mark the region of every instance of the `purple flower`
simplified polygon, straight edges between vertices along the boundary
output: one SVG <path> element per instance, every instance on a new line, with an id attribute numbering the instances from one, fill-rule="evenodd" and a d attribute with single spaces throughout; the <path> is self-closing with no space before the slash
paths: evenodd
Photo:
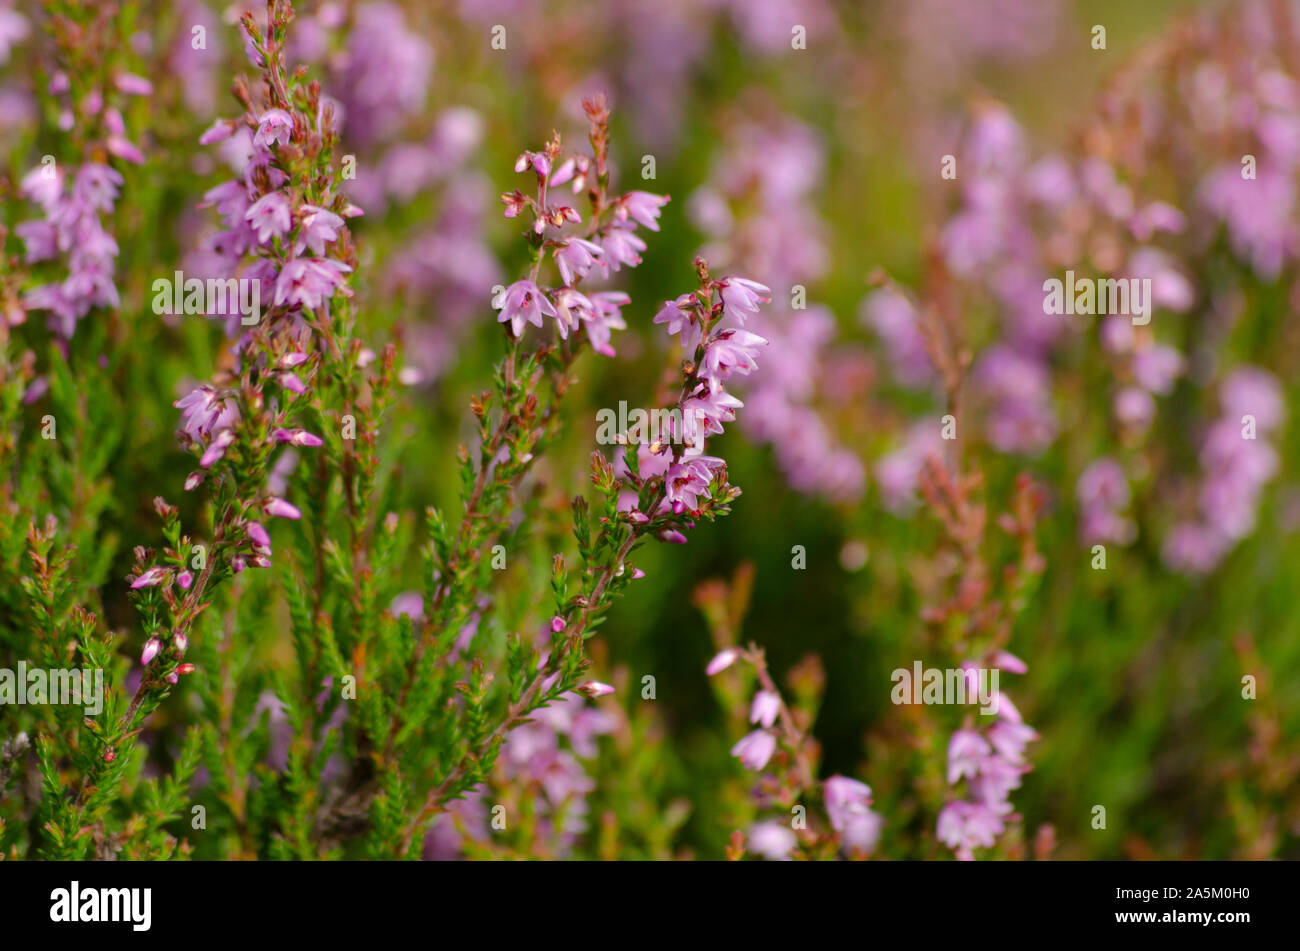
<path id="1" fill-rule="evenodd" d="M 226 450 L 234 441 L 234 434 L 229 428 L 220 432 L 208 447 L 200 458 L 200 467 L 209 468 L 223 457 Z"/>
<path id="2" fill-rule="evenodd" d="M 712 479 L 712 470 L 721 467 L 724 463 L 720 458 L 705 456 L 697 456 L 673 462 L 664 478 L 665 490 L 665 505 L 677 514 L 698 509 L 700 497 L 710 498 L 708 487 Z"/>
<path id="3" fill-rule="evenodd" d="M 273 238 L 286 234 L 291 229 L 291 214 L 288 200 L 282 192 L 272 191 L 256 201 L 244 214 L 244 218 L 252 227 L 256 233 L 258 242 L 264 244 Z"/>
<path id="4" fill-rule="evenodd" d="M 217 399 L 213 388 L 205 384 L 196 387 L 172 405 L 182 411 L 182 429 L 191 440 L 205 439 L 231 426 L 239 420 L 240 416 L 237 404 L 225 398 Z"/>
<path id="5" fill-rule="evenodd" d="M 585 277 L 591 267 L 598 264 L 604 267 L 604 251 L 599 245 L 585 239 L 573 237 L 567 240 L 554 251 L 554 256 L 564 284 L 570 286 Z"/>
<path id="6" fill-rule="evenodd" d="M 684 353 L 689 357 L 698 347 L 701 337 L 701 328 L 694 310 L 690 305 L 696 301 L 695 294 L 682 294 L 673 301 L 666 301 L 652 321 L 656 324 L 665 324 L 669 336 L 681 333 L 681 343 Z"/>
<path id="7" fill-rule="evenodd" d="M 955 784 L 964 776 L 975 777 L 981 764 L 991 751 L 989 744 L 978 732 L 968 729 L 962 729 L 953 733 L 949 743 L 947 777 L 949 784 Z"/>
<path id="8" fill-rule="evenodd" d="M 777 693 L 766 690 L 761 690 L 755 694 L 751 705 L 750 722 L 766 728 L 771 728 L 778 718 L 781 707 L 781 698 Z"/>
<path id="9" fill-rule="evenodd" d="M 955 801 L 945 806 L 938 816 L 936 833 L 939 839 L 955 851 L 959 859 L 970 861 L 974 858 L 973 851 L 974 847 L 992 847 L 1004 827 L 1004 821 L 1000 815 L 983 803 Z"/>
<path id="10" fill-rule="evenodd" d="M 602 245 L 605 265 L 616 272 L 625 264 L 633 268 L 642 262 L 641 254 L 646 248 L 646 244 L 634 234 L 632 230 L 627 228 L 613 227 L 605 234 Z"/>
<path id="11" fill-rule="evenodd" d="M 310 248 L 317 257 L 324 257 L 326 245 L 337 241 L 339 229 L 345 224 L 341 217 L 328 210 L 312 205 L 303 204 L 299 209 L 301 217 L 301 230 L 294 246 L 294 254 L 301 254 L 305 248 Z"/>
<path id="12" fill-rule="evenodd" d="M 343 274 L 351 269 L 348 265 L 329 259 L 296 258 L 287 263 L 276 279 L 274 302 L 276 306 L 286 305 L 290 306 L 299 305 L 315 312 L 344 283 Z"/>
<path id="13" fill-rule="evenodd" d="M 1133 369 L 1138 383 L 1149 392 L 1162 395 L 1169 394 L 1175 379 L 1182 370 L 1184 362 L 1181 354 L 1172 347 L 1156 343 L 1141 350 L 1134 356 Z"/>
<path id="14" fill-rule="evenodd" d="M 720 332 L 707 342 L 700 368 L 700 375 L 716 386 L 721 384 L 734 375 L 748 375 L 756 369 L 755 354 L 758 349 L 769 344 L 766 339 L 748 331 L 739 329 L 728 329 Z"/>
<path id="15" fill-rule="evenodd" d="M 254 143 L 263 148 L 269 148 L 274 144 L 288 144 L 293 127 L 293 120 L 287 112 L 278 108 L 272 108 L 263 113 L 259 119 L 257 131 L 254 136 Z"/>
<path id="16" fill-rule="evenodd" d="M 765 730 L 757 730 L 748 734 L 736 743 L 731 750 L 731 754 L 738 757 L 745 768 L 756 771 L 762 770 L 766 765 L 775 751 L 776 747 L 776 739 L 773 734 Z"/>
<path id="17" fill-rule="evenodd" d="M 122 176 L 110 167 L 95 163 L 88 163 L 80 168 L 76 177 L 73 192 L 74 200 L 93 210 L 111 212 L 118 196 L 118 188 L 123 182 Z"/>
<path id="18" fill-rule="evenodd" d="M 714 676 L 733 664 L 740 656 L 738 651 L 733 648 L 726 648 L 718 653 L 709 663 L 706 668 L 706 676 Z"/>
<path id="19" fill-rule="evenodd" d="M 150 637 L 144 646 L 141 657 L 141 664 L 147 666 L 157 655 L 161 648 L 161 641 L 156 637 Z"/>
<path id="20" fill-rule="evenodd" d="M 625 329 L 626 325 L 619 309 L 630 302 L 628 295 L 622 292 L 606 291 L 590 295 L 592 310 L 585 323 L 586 332 L 594 350 L 605 356 L 612 357 L 616 355 L 610 343 L 612 329 Z"/>
<path id="21" fill-rule="evenodd" d="M 263 526 L 257 522 L 249 522 L 246 526 L 246 530 L 249 537 L 256 546 L 269 549 L 271 546 L 271 540 L 269 534 Z"/>
<path id="22" fill-rule="evenodd" d="M 785 860 L 797 845 L 797 839 L 793 831 L 785 824 L 772 820 L 768 820 L 751 825 L 747 839 L 747 845 L 750 850 L 770 860 Z"/>
<path id="23" fill-rule="evenodd" d="M 557 316 L 556 308 L 532 280 L 520 280 L 506 288 L 492 301 L 493 307 L 499 309 L 498 322 L 509 322 L 514 336 L 520 336 L 526 323 L 530 323 L 538 327 L 543 327 L 542 315 Z"/>
<path id="24" fill-rule="evenodd" d="M 273 441 L 281 443 L 287 442 L 295 446 L 306 447 L 317 447 L 323 445 L 323 441 L 320 437 L 300 429 L 287 430 L 283 429 L 277 429 L 271 434 Z"/>
<path id="25" fill-rule="evenodd" d="M 1268 432 L 1278 426 L 1285 417 L 1285 407 L 1277 381 L 1272 375 L 1255 367 L 1243 366 L 1233 371 L 1220 385 L 1219 400 L 1225 416 L 1239 422 L 1244 415 L 1254 416 L 1258 430 Z"/>
<path id="26" fill-rule="evenodd" d="M 270 497 L 263 504 L 263 509 L 270 517 L 280 517 L 297 520 L 301 518 L 301 511 L 295 506 L 280 497 Z"/>
<path id="27" fill-rule="evenodd" d="M 651 231 L 659 231 L 658 219 L 662 208 L 669 200 L 668 196 L 660 196 L 642 191 L 632 191 L 623 196 L 616 205 L 616 215 L 619 221 L 625 221 L 630 217 Z"/>
<path id="28" fill-rule="evenodd" d="M 168 576 L 169 572 L 165 568 L 159 567 L 152 567 L 144 572 L 132 582 L 130 587 L 133 589 L 138 589 L 155 586 L 164 581 Z"/>
<path id="29" fill-rule="evenodd" d="M 752 280 L 736 277 L 726 277 L 721 282 L 721 295 L 727 311 L 743 326 L 745 318 L 751 314 L 758 313 L 760 303 L 771 302 L 771 289 Z"/>

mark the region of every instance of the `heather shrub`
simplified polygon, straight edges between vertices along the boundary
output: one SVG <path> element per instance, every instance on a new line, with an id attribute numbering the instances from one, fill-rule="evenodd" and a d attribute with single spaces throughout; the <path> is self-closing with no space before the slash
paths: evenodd
<path id="1" fill-rule="evenodd" d="M 12 859 L 720 859 L 1271 858 L 1298 854 L 1296 684 L 1300 623 L 1290 601 L 1300 570 L 1290 374 L 1300 244 L 1295 193 L 1300 165 L 1300 6 L 1257 0 L 1178 11 L 1021 0 L 852 5 L 825 2 L 515 3 L 102 3 L 0 3 L 0 854 Z"/>

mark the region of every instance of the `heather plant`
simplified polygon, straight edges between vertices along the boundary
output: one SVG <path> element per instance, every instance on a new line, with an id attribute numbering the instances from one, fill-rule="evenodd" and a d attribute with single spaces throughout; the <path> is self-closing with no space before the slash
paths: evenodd
<path id="1" fill-rule="evenodd" d="M 898 859 L 1295 857 L 1297 836 L 1294 595 L 1300 521 L 1287 356 L 1295 343 L 1298 6 L 1263 0 L 1187 12 L 1023 0 L 852 5 L 674 0 L 670 3 L 112 2 L 0 3 L 0 856 L 19 859 Z"/>

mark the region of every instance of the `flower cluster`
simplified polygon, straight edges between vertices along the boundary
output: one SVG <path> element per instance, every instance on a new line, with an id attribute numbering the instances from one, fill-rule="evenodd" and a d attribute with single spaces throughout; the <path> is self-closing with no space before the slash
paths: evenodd
<path id="1" fill-rule="evenodd" d="M 640 264 L 646 244 L 636 233 L 637 226 L 658 232 L 658 218 L 668 197 L 635 190 L 613 198 L 604 194 L 608 179 L 607 136 L 608 110 L 602 99 L 588 99 L 583 106 L 594 131 L 591 137 L 593 155 L 564 156 L 558 134 L 541 151 L 521 153 L 515 165 L 516 172 L 530 174 L 536 179 L 536 194 L 526 195 L 518 189 L 501 194 L 507 219 L 527 213 L 532 217 L 529 232 L 534 259 L 528 276 L 501 289 L 492 300 L 499 322 L 509 324 L 512 336 L 519 337 L 527 325 L 543 327 L 543 317 L 552 317 L 561 340 L 581 332 L 596 352 L 612 358 L 611 331 L 626 327 L 620 309 L 630 302 L 625 292 L 603 291 L 585 294 L 576 288 L 596 268 L 606 278 L 613 272 Z M 581 214 L 572 206 L 562 202 L 560 189 L 567 185 L 575 196 L 591 186 L 589 215 L 582 235 L 566 232 L 567 226 L 584 223 Z M 540 266 L 549 255 L 562 280 L 558 287 L 542 287 L 537 283 Z"/>
<path id="2" fill-rule="evenodd" d="M 26 309 L 49 311 L 50 328 L 65 339 L 72 337 L 78 322 L 95 307 L 118 308 L 119 297 L 113 273 L 119 246 L 102 221 L 113 214 L 123 180 L 119 172 L 105 163 L 105 154 L 137 165 L 145 160 L 142 151 L 127 138 L 126 125 L 117 101 L 126 96 L 150 96 L 152 84 L 136 74 L 118 71 L 109 90 L 93 88 L 72 99 L 73 81 L 61 70 L 50 79 L 49 94 L 59 103 L 61 128 L 66 132 L 74 126 L 74 104 L 90 139 L 83 146 L 87 159 L 78 167 L 64 168 L 50 154 L 22 180 L 22 195 L 39 206 L 44 217 L 19 223 L 14 230 L 24 243 L 27 264 L 66 259 L 67 274 L 62 280 L 31 287 L 22 298 Z"/>
<path id="3" fill-rule="evenodd" d="M 1279 469 L 1277 452 L 1263 437 L 1276 431 L 1284 420 L 1285 409 L 1278 383 L 1267 371 L 1247 366 L 1233 370 L 1219 385 L 1220 418 L 1210 425 L 1201 445 L 1200 456 L 1203 473 L 1197 497 L 1197 516 L 1175 524 L 1164 539 L 1163 558 L 1170 567 L 1189 574 L 1202 574 L 1211 570 L 1236 543 L 1253 531 L 1262 490 Z"/>
<path id="4" fill-rule="evenodd" d="M 734 378 L 747 376 L 757 369 L 757 353 L 768 341 L 744 327 L 747 318 L 758 312 L 761 304 L 771 300 L 768 287 L 738 276 L 710 279 L 706 263 L 697 258 L 700 285 L 697 290 L 665 302 L 653 321 L 664 326 L 669 335 L 679 337 L 685 357 L 682 383 L 677 400 L 668 413 L 667 439 L 637 445 L 634 462 L 621 450 L 613 470 L 622 483 L 617 507 L 631 523 L 656 531 L 663 540 L 684 544 L 683 529 L 693 528 L 695 519 L 706 513 L 711 517 L 739 494 L 739 489 L 727 485 L 725 460 L 703 454 L 705 438 L 724 432 L 723 424 L 734 420 L 743 403 L 729 392 L 725 385 Z"/>
<path id="5" fill-rule="evenodd" d="M 949 802 L 938 815 L 936 835 L 962 860 L 973 860 L 975 848 L 991 848 L 1014 813 L 1009 793 L 1021 785 L 1021 776 L 1030 770 L 1025 763 L 1025 747 L 1038 736 L 1033 729 L 1024 724 L 1019 712 L 1007 697 L 999 691 L 993 696 L 997 707 L 995 723 L 983 730 L 969 725 L 953 733 L 948 745 L 946 778 L 951 787 L 965 780 L 967 797 Z M 1027 668 L 1021 660 L 1002 650 L 985 659 L 985 668 L 1023 674 Z M 968 661 L 962 665 L 967 677 L 968 696 L 977 690 L 977 665 Z"/>

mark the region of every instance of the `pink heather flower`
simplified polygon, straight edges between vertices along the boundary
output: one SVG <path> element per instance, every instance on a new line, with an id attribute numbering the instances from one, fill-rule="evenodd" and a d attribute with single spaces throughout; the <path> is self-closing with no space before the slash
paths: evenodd
<path id="1" fill-rule="evenodd" d="M 279 517 L 297 520 L 301 518 L 301 511 L 295 506 L 281 498 L 271 497 L 264 502 L 263 508 L 267 515 L 274 517 Z"/>
<path id="2" fill-rule="evenodd" d="M 209 468 L 224 456 L 225 451 L 234 440 L 234 433 L 228 429 L 219 433 L 200 458 L 200 467 Z"/>
<path id="3" fill-rule="evenodd" d="M 630 228 L 613 227 L 605 234 L 602 245 L 606 267 L 616 272 L 625 264 L 633 268 L 642 262 L 641 254 L 646 248 L 645 242 L 638 238 Z"/>
<path id="4" fill-rule="evenodd" d="M 592 310 L 585 323 L 586 332 L 594 351 L 610 358 L 616 355 L 610 343 L 612 329 L 625 329 L 626 325 L 621 315 L 620 307 L 628 304 L 631 300 L 626 293 L 613 291 L 592 293 L 589 298 L 592 305 Z"/>
<path id="5" fill-rule="evenodd" d="M 721 458 L 701 455 L 676 461 L 671 464 L 664 478 L 665 490 L 665 504 L 678 514 L 699 509 L 699 497 L 710 498 L 708 487 L 712 479 L 712 471 L 725 464 Z"/>
<path id="6" fill-rule="evenodd" d="M 682 294 L 673 301 L 666 301 L 652 321 L 656 324 L 665 324 L 667 333 L 671 336 L 681 333 L 681 343 L 684 353 L 689 357 L 698 346 L 701 338 L 701 327 L 697 319 L 694 310 L 690 305 L 696 302 L 695 294 Z"/>
<path id="7" fill-rule="evenodd" d="M 825 802 L 832 825 L 837 831 L 841 829 L 846 818 L 856 815 L 865 815 L 873 799 L 870 787 L 859 781 L 838 774 L 827 779 L 823 784 Z"/>
<path id="8" fill-rule="evenodd" d="M 109 135 L 106 140 L 107 151 L 112 155 L 134 164 L 143 164 L 145 160 L 145 155 L 136 145 L 122 136 L 116 135 Z"/>
<path id="9" fill-rule="evenodd" d="M 296 446 L 317 447 L 323 445 L 323 441 L 320 437 L 300 429 L 287 430 L 283 429 L 277 429 L 271 435 L 273 441 L 282 443 L 286 442 Z"/>
<path id="10" fill-rule="evenodd" d="M 272 238 L 286 234 L 291 229 L 291 214 L 288 200 L 282 192 L 272 191 L 265 195 L 248 208 L 244 215 L 245 220 L 249 222 L 256 233 L 258 242 L 265 244 Z"/>
<path id="11" fill-rule="evenodd" d="M 847 777 L 837 775 L 829 778 L 824 782 L 823 788 L 826 810 L 833 829 L 840 834 L 843 845 L 851 851 L 871 852 L 878 841 L 884 820 L 869 808 L 871 801 L 871 791 L 868 785 Z"/>
<path id="12" fill-rule="evenodd" d="M 707 676 L 713 676 L 732 665 L 740 656 L 739 652 L 733 648 L 726 648 L 717 654 L 708 664 L 705 671 Z"/>
<path id="13" fill-rule="evenodd" d="M 566 626 L 566 620 L 560 616 L 556 616 L 551 619 L 550 626 L 552 633 L 558 633 L 564 630 Z"/>
<path id="14" fill-rule="evenodd" d="M 293 120 L 287 112 L 281 109 L 273 108 L 263 113 L 259 120 L 258 128 L 254 136 L 254 143 L 263 148 L 269 148 L 276 143 L 285 144 L 289 142 L 293 126 Z"/>
<path id="15" fill-rule="evenodd" d="M 595 699 L 615 692 L 614 687 L 597 681 L 588 681 L 577 686 L 576 691 L 591 699 Z"/>
<path id="16" fill-rule="evenodd" d="M 216 144 L 229 138 L 234 134 L 236 128 L 234 123 L 226 119 L 218 119 L 200 137 L 199 144 L 204 145 Z"/>
<path id="17" fill-rule="evenodd" d="M 295 374 L 286 372 L 277 375 L 277 379 L 282 387 L 291 392 L 299 395 L 307 392 L 306 384 Z"/>
<path id="18" fill-rule="evenodd" d="M 1239 424 L 1243 415 L 1251 415 L 1255 418 L 1257 429 L 1266 432 L 1272 430 L 1282 422 L 1286 415 L 1285 406 L 1277 380 L 1267 372 L 1251 366 L 1243 366 L 1232 371 L 1221 384 L 1219 390 L 1219 401 L 1224 414 Z"/>
<path id="19" fill-rule="evenodd" d="M 1028 771 L 1028 767 L 1018 765 L 996 754 L 981 761 L 979 774 L 971 779 L 969 785 L 973 796 L 1002 816 L 1013 811 L 1009 799 L 1010 792 L 1019 787 L 1024 773 Z"/>
<path id="20" fill-rule="evenodd" d="M 151 637 L 144 646 L 141 657 L 141 664 L 147 666 L 157 655 L 161 648 L 161 641 L 156 637 Z"/>
<path id="21" fill-rule="evenodd" d="M 523 172 L 531 166 L 535 173 L 544 178 L 550 175 L 551 166 L 549 158 L 543 153 L 527 151 L 519 156 L 514 167 L 516 172 Z"/>
<path id="22" fill-rule="evenodd" d="M 56 257 L 58 252 L 57 243 L 57 230 L 52 223 L 42 220 L 32 220 L 16 224 L 14 231 L 25 244 L 25 258 L 27 263 L 36 263 Z"/>
<path id="23" fill-rule="evenodd" d="M 182 570 L 177 576 L 177 584 L 183 590 L 188 591 L 192 586 L 194 579 L 193 574 L 187 570 Z M 183 639 L 183 635 L 178 635 L 176 639 L 178 646 Z"/>
<path id="24" fill-rule="evenodd" d="M 1005 720 L 998 720 L 987 732 L 987 738 L 999 756 L 1016 765 L 1022 762 L 1025 747 L 1031 741 L 1037 739 L 1038 735 L 1033 729 L 1022 723 L 1016 723 Z"/>
<path id="25" fill-rule="evenodd" d="M 992 847 L 1005 826 L 1001 816 L 984 804 L 961 801 L 954 801 L 945 806 L 938 816 L 937 837 L 956 852 L 958 859 L 969 861 L 974 859 L 973 848 L 978 847 Z"/>
<path id="26" fill-rule="evenodd" d="M 749 850 L 770 860 L 785 860 L 797 845 L 797 839 L 791 828 L 779 821 L 768 820 L 751 825 L 747 839 L 747 845 Z"/>
<path id="27" fill-rule="evenodd" d="M 659 231 L 658 219 L 662 208 L 669 200 L 669 196 L 660 196 L 642 191 L 634 191 L 626 194 L 617 201 L 615 208 L 616 217 L 620 221 L 625 221 L 630 217 L 651 231 Z"/>
<path id="28" fill-rule="evenodd" d="M 302 205 L 299 210 L 301 217 L 301 230 L 294 246 L 294 254 L 301 254 L 305 248 L 310 248 L 317 257 L 325 257 L 325 246 L 337 240 L 339 230 L 344 223 L 341 217 L 328 210 L 311 205 Z"/>
<path id="29" fill-rule="evenodd" d="M 348 265 L 329 259 L 296 258 L 285 264 L 276 281 L 275 305 L 300 305 L 310 310 L 317 310 L 343 283 L 343 274 L 352 269 Z"/>
<path id="30" fill-rule="evenodd" d="M 700 368 L 700 375 L 715 385 L 719 385 L 734 375 L 748 375 L 756 369 L 755 353 L 759 347 L 768 346 L 768 340 L 758 335 L 742 329 L 728 329 L 720 332 L 707 342 Z"/>
<path id="31" fill-rule="evenodd" d="M 691 397 L 682 403 L 683 421 L 688 431 L 687 436 L 693 437 L 691 426 L 702 426 L 704 436 L 723 433 L 722 423 L 736 420 L 736 410 L 744 406 L 743 402 L 718 386 L 712 388 L 706 383 L 700 386 Z"/>
<path id="32" fill-rule="evenodd" d="M 737 277 L 726 277 L 721 282 L 721 295 L 727 312 L 742 325 L 747 316 L 758 312 L 760 303 L 770 302 L 771 298 L 770 288 L 754 281 Z"/>
<path id="33" fill-rule="evenodd" d="M 155 586 L 165 580 L 168 574 L 167 570 L 161 567 L 152 567 L 144 572 L 132 582 L 130 587 L 133 589 L 138 589 Z"/>
<path id="34" fill-rule="evenodd" d="M 595 310 L 592 301 L 580 292 L 569 287 L 565 287 L 556 292 L 555 299 L 557 328 L 562 338 L 567 339 L 569 332 L 577 330 L 582 321 L 591 319 Z"/>
<path id="35" fill-rule="evenodd" d="M 1022 674 L 1026 673 L 1028 669 L 1026 664 L 1019 658 L 1006 651 L 999 651 L 992 657 L 992 664 L 997 668 L 1018 674 Z"/>
<path id="36" fill-rule="evenodd" d="M 114 81 L 115 86 L 122 92 L 129 95 L 148 96 L 153 93 L 153 86 L 148 80 L 135 74 L 123 72 L 116 75 Z"/>
<path id="37" fill-rule="evenodd" d="M 173 685 L 178 684 L 179 680 L 178 672 L 174 672 L 165 676 L 165 680 L 169 683 Z"/>
<path id="38" fill-rule="evenodd" d="M 229 228 L 235 229 L 244 225 L 244 214 L 249 204 L 247 188 L 240 182 L 232 180 L 217 186 L 205 193 L 203 202 L 198 207 L 206 207 L 215 204 L 217 210 Z"/>
<path id="39" fill-rule="evenodd" d="M 246 527 L 247 533 L 250 539 L 258 546 L 264 548 L 270 548 L 271 544 L 270 536 L 262 525 L 256 522 L 249 522 Z"/>
<path id="40" fill-rule="evenodd" d="M 172 405 L 182 411 L 182 429 L 192 440 L 199 440 L 226 429 L 239 420 L 240 416 L 236 402 L 224 398 L 217 399 L 213 388 L 205 384 L 196 387 Z"/>
<path id="41" fill-rule="evenodd" d="M 761 690 L 753 698 L 750 715 L 750 722 L 758 724 L 765 728 L 770 728 L 775 723 L 781 709 L 781 697 L 773 691 Z"/>
<path id="42" fill-rule="evenodd" d="M 1146 430 L 1154 419 L 1156 408 L 1155 402 L 1149 393 L 1140 387 L 1130 386 L 1120 390 L 1114 398 L 1113 409 L 1117 421 L 1123 426 L 1140 432 Z"/>
<path id="43" fill-rule="evenodd" d="M 118 188 L 123 182 L 122 175 L 108 166 L 95 163 L 87 163 L 78 171 L 74 185 L 73 198 L 94 210 L 111 212 L 118 196 Z"/>
<path id="44" fill-rule="evenodd" d="M 591 267 L 599 264 L 603 267 L 604 250 L 597 244 L 585 239 L 574 237 L 567 240 L 559 247 L 554 250 L 554 257 L 564 284 L 571 287 L 578 280 L 584 278 Z"/>
<path id="45" fill-rule="evenodd" d="M 776 747 L 776 739 L 773 734 L 765 730 L 757 730 L 748 734 L 736 743 L 731 750 L 731 754 L 738 757 L 745 768 L 756 771 L 762 770 L 766 765 L 775 751 Z"/>
<path id="46" fill-rule="evenodd" d="M 1169 393 L 1177 376 L 1182 372 L 1184 361 L 1182 355 L 1174 348 L 1161 344 L 1153 344 L 1137 352 L 1133 361 L 1133 371 L 1139 385 L 1151 393 L 1162 395 Z"/>
<path id="47" fill-rule="evenodd" d="M 953 733 L 948 748 L 948 765 L 947 776 L 949 784 L 955 784 L 964 776 L 975 776 L 981 764 L 991 751 L 989 744 L 978 732 L 968 729 L 962 729 Z"/>
<path id="48" fill-rule="evenodd" d="M 539 327 L 543 326 L 542 316 L 557 316 L 557 311 L 551 302 L 532 280 L 521 280 L 512 284 L 497 295 L 492 302 L 494 308 L 499 309 L 498 322 L 509 322 L 514 336 L 520 336 L 526 323 Z"/>
<path id="49" fill-rule="evenodd" d="M 177 651 L 182 654 L 188 649 L 188 639 L 184 633 L 177 633 L 173 639 L 173 644 Z"/>

